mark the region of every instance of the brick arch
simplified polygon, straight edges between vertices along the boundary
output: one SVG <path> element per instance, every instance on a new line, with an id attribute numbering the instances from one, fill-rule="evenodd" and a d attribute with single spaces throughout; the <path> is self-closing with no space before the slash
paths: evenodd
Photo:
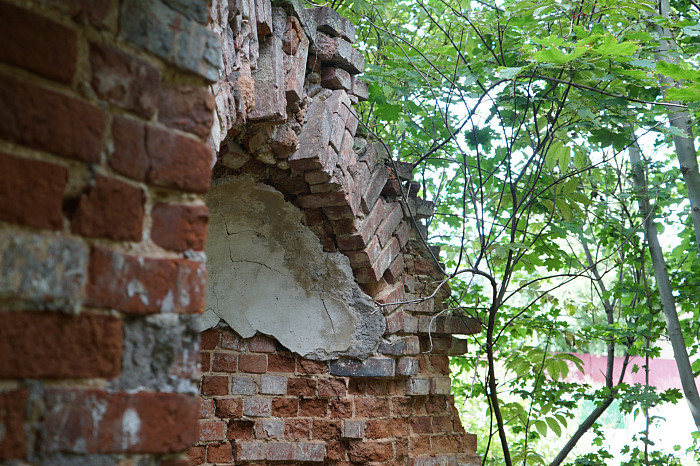
<path id="1" fill-rule="evenodd" d="M 202 335 L 202 396 L 199 443 L 189 452 L 194 464 L 277 462 L 342 464 L 480 464 L 475 452 L 475 437 L 463 431 L 450 392 L 448 355 L 465 353 L 465 341 L 451 336 L 479 331 L 474 321 L 455 317 L 439 317 L 432 323 L 432 346 L 427 335 L 431 317 L 441 308 L 444 291 L 427 300 L 440 273 L 412 226 L 411 214 L 419 221 L 430 214 L 431 205 L 415 196 L 417 189 L 408 189 L 412 178 L 409 166 L 399 164 L 396 172 L 384 147 L 361 130 L 353 104 L 368 97 L 366 87 L 357 76 L 362 70 L 362 56 L 353 48 L 354 26 L 329 8 L 299 9 L 291 2 L 284 8 L 268 9 L 265 2 L 255 2 L 256 8 L 221 10 L 213 29 L 232 40 L 224 43 L 225 79 L 214 86 L 219 124 L 212 133 L 219 146 L 214 179 L 252 178 L 279 191 L 289 205 L 301 209 L 303 224 L 315 233 L 325 252 L 343 254 L 351 266 L 353 277 L 384 317 L 385 325 L 372 350 L 353 358 L 333 356 L 305 358 L 262 331 L 245 339 L 216 317 Z"/>

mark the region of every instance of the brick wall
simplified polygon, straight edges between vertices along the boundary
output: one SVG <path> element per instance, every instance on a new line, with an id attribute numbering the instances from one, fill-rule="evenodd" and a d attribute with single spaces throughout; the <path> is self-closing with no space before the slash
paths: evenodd
<path id="1" fill-rule="evenodd" d="M 220 47 L 217 36 L 208 29 L 209 6 L 206 2 L 72 1 L 0 2 L 0 463 L 19 459 L 21 464 L 182 464 L 182 453 L 196 438 L 198 328 L 195 315 L 203 309 L 205 273 L 203 254 L 208 212 L 199 196 L 208 189 L 213 155 L 205 140 L 213 120 L 214 101 L 206 86 L 218 78 Z"/>

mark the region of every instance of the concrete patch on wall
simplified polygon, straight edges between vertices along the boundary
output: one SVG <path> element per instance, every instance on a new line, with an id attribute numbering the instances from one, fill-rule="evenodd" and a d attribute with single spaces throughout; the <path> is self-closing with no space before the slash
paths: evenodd
<path id="1" fill-rule="evenodd" d="M 281 193 L 266 185 L 256 184 L 252 178 L 244 176 L 215 180 L 206 198 L 211 215 L 206 251 L 208 275 L 206 309 L 204 316 L 205 328 L 215 327 L 221 319 L 245 339 L 251 337 L 257 332 L 273 336 L 289 349 L 307 358 L 322 360 L 346 356 L 364 358 L 375 349 L 384 330 L 384 317 L 356 284 L 348 259 L 342 253 L 324 253 L 317 236 L 302 224 L 302 212 L 284 199 Z"/>

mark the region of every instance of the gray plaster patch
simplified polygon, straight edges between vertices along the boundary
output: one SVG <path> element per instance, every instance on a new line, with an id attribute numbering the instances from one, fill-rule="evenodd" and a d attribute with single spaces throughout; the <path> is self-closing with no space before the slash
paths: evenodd
<path id="1" fill-rule="evenodd" d="M 364 358 L 377 347 L 384 330 L 384 318 L 356 283 L 348 259 L 340 253 L 325 253 L 313 232 L 302 224 L 302 212 L 284 199 L 281 193 L 266 185 L 256 184 L 250 176 L 216 180 L 207 195 L 207 205 L 212 212 L 206 249 L 208 274 L 206 310 L 204 316 L 205 328 L 214 327 L 221 318 L 244 338 L 252 337 L 257 332 L 273 336 L 289 349 L 307 358 L 325 360 L 345 356 Z"/>
<path id="2" fill-rule="evenodd" d="M 124 320 L 124 349 L 121 376 L 110 383 L 110 388 L 117 390 L 151 389 L 159 391 L 198 394 L 198 370 L 196 369 L 199 358 L 199 343 L 200 325 L 196 316 L 169 314 L 161 314 L 139 319 Z"/>
<path id="3" fill-rule="evenodd" d="M 6 309 L 45 309 L 78 312 L 82 303 L 84 286 L 87 279 L 87 248 L 82 241 L 48 234 L 37 234 L 13 231 L 5 231 L 0 234 L 0 304 Z"/>

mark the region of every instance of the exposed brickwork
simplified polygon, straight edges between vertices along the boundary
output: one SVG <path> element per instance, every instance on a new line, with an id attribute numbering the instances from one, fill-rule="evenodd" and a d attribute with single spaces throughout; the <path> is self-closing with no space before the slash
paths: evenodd
<path id="1" fill-rule="evenodd" d="M 214 111 L 206 77 L 195 75 L 205 49 L 218 50 L 214 34 L 206 29 L 208 2 L 154 2 L 156 14 L 118 0 L 0 2 L 0 288 L 0 460 L 28 464 L 157 464 L 183 466 L 189 463 L 182 454 L 197 438 L 198 398 L 193 395 L 197 375 L 197 324 L 191 314 L 203 308 L 205 273 L 202 253 L 206 232 L 207 212 L 196 193 L 206 192 L 211 174 L 211 150 L 206 142 Z M 155 26 L 188 17 L 190 29 L 177 35 L 191 42 L 179 44 L 177 58 L 140 45 L 132 29 L 149 21 Z M 210 451 L 213 459 L 232 462 L 232 450 L 223 445 Z M 209 56 L 206 74 L 215 75 L 219 59 Z M 151 45 L 162 42 L 151 34 L 155 29 L 135 33 L 150 37 Z M 215 415 L 216 405 L 202 406 L 203 415 Z M 230 370 L 236 366 L 218 361 L 215 367 Z M 157 29 L 167 36 L 172 33 L 167 26 Z M 129 16 L 131 30 L 120 27 Z M 216 437 L 225 439 L 225 425 Z"/>

